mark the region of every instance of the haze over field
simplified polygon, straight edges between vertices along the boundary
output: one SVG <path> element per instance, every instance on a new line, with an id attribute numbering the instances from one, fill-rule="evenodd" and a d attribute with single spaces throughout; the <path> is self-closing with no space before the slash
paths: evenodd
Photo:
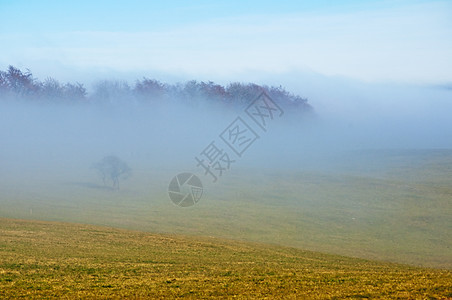
<path id="1" fill-rule="evenodd" d="M 0 152 L 4 166 L 18 164 L 26 168 L 37 164 L 48 169 L 56 165 L 68 171 L 69 166 L 84 168 L 105 155 L 115 154 L 138 166 L 145 165 L 154 170 L 160 168 L 178 168 L 182 170 L 194 167 L 194 158 L 213 140 L 218 140 L 221 133 L 237 116 L 247 118 L 245 110 L 249 103 L 237 103 L 226 109 L 215 99 L 183 99 L 135 101 L 129 96 L 117 96 L 113 94 L 110 98 L 96 101 L 92 95 L 90 101 L 74 101 L 70 103 L 53 99 L 49 102 L 4 100 L 1 104 L 0 135 L 3 142 Z M 306 165 L 324 165 L 324 161 L 349 151 L 380 149 L 447 149 L 452 147 L 452 119 L 448 113 L 452 110 L 451 91 L 443 88 L 361 84 L 359 88 L 343 85 L 328 89 L 331 95 L 324 91 L 310 91 L 314 98 L 330 99 L 328 106 L 320 104 L 311 111 L 306 111 L 302 108 L 283 107 L 285 114 L 271 121 L 266 132 L 252 123 L 260 137 L 235 165 L 245 168 L 249 162 L 257 166 L 279 168 L 291 167 L 302 171 Z M 307 99 L 310 104 L 316 100 Z M 254 122 L 248 118 L 246 122 Z"/>

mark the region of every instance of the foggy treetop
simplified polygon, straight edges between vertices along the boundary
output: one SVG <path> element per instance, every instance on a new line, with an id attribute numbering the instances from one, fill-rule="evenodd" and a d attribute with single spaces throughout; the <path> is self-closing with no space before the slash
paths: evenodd
<path id="1" fill-rule="evenodd" d="M 62 83 L 50 77 L 42 81 L 35 78 L 29 70 L 23 71 L 10 65 L 6 71 L 0 71 L 0 99 L 16 99 L 39 102 L 59 102 L 74 103 L 78 102 L 93 103 L 99 102 L 112 104 L 116 101 L 150 102 L 176 99 L 188 103 L 193 101 L 204 100 L 229 106 L 241 106 L 253 100 L 264 90 L 270 97 L 280 104 L 304 111 L 312 110 L 306 99 L 285 90 L 282 86 L 278 87 L 237 82 L 224 86 L 215 83 L 211 81 L 205 82 L 199 82 L 194 80 L 175 84 L 166 84 L 154 79 L 143 78 L 142 80 L 136 80 L 135 84 L 131 86 L 125 81 L 114 81 L 108 80 L 100 81 L 94 85 L 92 93 L 88 94 L 86 89 L 82 83 Z"/>

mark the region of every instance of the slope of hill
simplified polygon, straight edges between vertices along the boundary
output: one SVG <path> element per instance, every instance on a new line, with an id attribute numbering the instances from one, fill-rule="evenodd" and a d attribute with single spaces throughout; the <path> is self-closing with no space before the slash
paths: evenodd
<path id="1" fill-rule="evenodd" d="M 274 244 L 333 254 L 443 269 L 452 270 L 452 153 L 448 150 L 406 153 L 364 153 L 338 159 L 336 168 L 330 160 L 325 162 L 329 169 L 309 168 L 308 165 L 287 170 L 248 168 L 234 169 L 217 185 L 206 185 L 204 198 L 196 206 L 182 209 L 176 206 L 169 200 L 167 191 L 168 181 L 180 170 L 159 168 L 151 164 L 140 164 L 145 159 L 132 161 L 134 176 L 122 184 L 120 192 L 106 189 L 97 175 L 86 167 L 91 161 L 76 161 L 77 166 L 63 164 L 59 167 L 33 164 L 26 168 L 9 166 L 9 161 L 2 161 L 0 176 L 0 216 L 5 218 L 82 223 L 157 233 L 204 236 Z"/>
<path id="2" fill-rule="evenodd" d="M 109 298 L 116 297 L 152 297 L 156 298 L 181 297 L 193 298 L 245 296 L 257 298 L 320 298 L 324 299 L 347 298 L 376 298 L 443 299 L 452 296 L 452 271 L 421 268 L 311 252 L 292 248 L 211 238 L 154 234 L 95 226 L 66 223 L 18 220 L 1 218 L 0 223 L 0 298 L 41 297 L 52 298 L 71 297 Z"/>

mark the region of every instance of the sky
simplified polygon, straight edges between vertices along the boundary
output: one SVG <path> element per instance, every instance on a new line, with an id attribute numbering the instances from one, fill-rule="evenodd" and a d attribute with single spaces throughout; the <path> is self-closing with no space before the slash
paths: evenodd
<path id="1" fill-rule="evenodd" d="M 179 79 L 209 79 L 223 81 L 251 78 L 257 74 L 280 74 L 309 73 L 369 82 L 391 82 L 425 84 L 451 84 L 452 75 L 452 1 L 229 1 L 48 1 L 0 0 L 0 68 L 4 69 L 9 65 L 29 69 L 40 79 L 50 76 L 63 80 L 83 82 L 87 77 L 124 76 L 138 77 L 147 76 L 172 76 Z"/>

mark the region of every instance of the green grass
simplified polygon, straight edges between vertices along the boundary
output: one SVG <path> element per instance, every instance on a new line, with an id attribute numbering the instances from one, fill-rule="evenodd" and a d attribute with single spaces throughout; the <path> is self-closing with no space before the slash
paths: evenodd
<path id="1" fill-rule="evenodd" d="M 0 217 L 73 222 L 107 226 L 158 233 L 213 237 L 280 245 L 347 256 L 403 263 L 419 266 L 452 269 L 452 155 L 452 151 L 407 151 L 401 152 L 357 154 L 344 165 L 331 170 L 301 168 L 286 170 L 242 168 L 238 167 L 230 171 L 217 184 L 209 184 L 207 178 L 202 177 L 205 187 L 205 195 L 197 205 L 189 208 L 178 208 L 170 202 L 166 190 L 170 179 L 181 169 L 155 170 L 150 166 L 131 162 L 135 176 L 122 183 L 122 189 L 118 192 L 98 187 L 99 179 L 88 168 L 89 162 L 71 168 L 63 164 L 64 168 L 60 170 L 51 165 L 48 169 L 38 166 L 27 171 L 0 173 Z"/>
<path id="2" fill-rule="evenodd" d="M 452 297 L 452 272 L 448 270 L 428 269 L 390 263 L 379 262 L 302 250 L 294 248 L 214 238 L 156 234 L 88 225 L 54 222 L 32 221 L 0 218 L 0 298 L 174 298 L 179 297 L 194 298 L 230 298 L 235 297 L 295 299 L 361 299 L 365 298 L 380 299 L 443 299 Z"/>

